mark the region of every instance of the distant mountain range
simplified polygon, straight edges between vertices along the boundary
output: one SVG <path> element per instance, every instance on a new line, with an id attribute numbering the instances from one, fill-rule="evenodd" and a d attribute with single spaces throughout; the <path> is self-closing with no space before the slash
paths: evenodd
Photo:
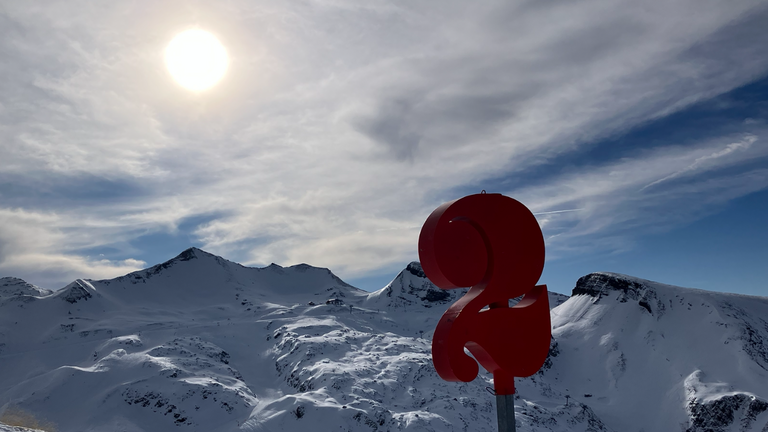
<path id="1" fill-rule="evenodd" d="M 192 247 L 168 262 L 114 279 L 98 281 L 79 279 L 54 293 L 9 276 L 0 280 L 0 414 L 20 410 L 55 425 L 58 432 L 119 431 L 382 431 L 496 431 L 495 399 L 485 388 L 491 386 L 491 376 L 483 371 L 475 381 L 465 384 L 445 382 L 438 377 L 429 357 L 432 332 L 443 311 L 466 291 L 442 291 L 429 282 L 418 263 L 411 263 L 386 287 L 371 293 L 350 286 L 326 269 L 307 266 L 248 268 Z M 578 280 L 571 297 L 550 293 L 553 337 L 546 365 L 533 377 L 517 379 L 516 412 L 519 431 L 607 431 L 624 432 L 687 431 L 768 431 L 768 298 L 725 294 L 671 286 L 613 273 L 592 273 Z"/>

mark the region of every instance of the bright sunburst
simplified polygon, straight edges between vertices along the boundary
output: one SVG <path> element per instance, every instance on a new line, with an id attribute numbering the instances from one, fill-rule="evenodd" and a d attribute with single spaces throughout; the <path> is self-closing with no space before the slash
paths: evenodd
<path id="1" fill-rule="evenodd" d="M 226 51 L 219 41 L 210 33 L 202 30 L 192 29 L 183 32 L 174 37 L 167 47 L 165 53 L 165 59 L 169 72 L 180 85 L 192 91 L 203 91 L 215 85 L 225 74 L 228 64 L 228 59 Z"/>

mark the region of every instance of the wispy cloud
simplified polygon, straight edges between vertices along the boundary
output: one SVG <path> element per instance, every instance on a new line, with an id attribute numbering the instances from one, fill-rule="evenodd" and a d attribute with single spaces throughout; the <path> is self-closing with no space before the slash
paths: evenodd
<path id="1" fill-rule="evenodd" d="M 534 209 L 559 208 L 573 206 L 581 208 L 576 212 L 556 212 L 536 211 L 540 222 L 550 237 L 551 257 L 562 257 L 564 252 L 575 249 L 621 250 L 632 244 L 633 238 L 643 233 L 664 231 L 682 223 L 693 221 L 710 213 L 731 200 L 768 187 L 768 171 L 761 162 L 768 160 L 768 146 L 754 145 L 758 139 L 752 134 L 734 143 L 731 136 L 715 138 L 690 146 L 663 146 L 635 157 L 609 161 L 597 166 L 589 166 L 558 176 L 549 177 L 539 184 L 505 192 L 517 197 Z M 645 187 L 652 179 L 658 185 L 653 188 Z M 734 172 L 733 167 L 744 167 Z"/>
<path id="2" fill-rule="evenodd" d="M 97 227 L 89 226 L 86 221 L 74 221 L 53 213 L 40 213 L 18 209 L 12 210 L 0 209 L 0 272 L 24 278 L 47 287 L 60 288 L 64 282 L 83 277 L 96 278 L 108 278 L 124 274 L 145 267 L 147 263 L 137 259 L 110 260 L 100 257 L 83 256 L 76 253 L 86 247 L 91 247 L 105 240 L 104 232 L 100 233 Z"/>
<path id="3" fill-rule="evenodd" d="M 691 164 L 682 169 L 660 179 L 652 182 L 642 188 L 643 190 L 669 180 L 693 173 L 700 170 L 710 168 L 715 168 L 722 165 L 717 163 L 716 159 L 724 157 L 736 151 L 749 149 L 753 143 L 757 141 L 757 136 L 753 135 L 747 135 L 743 140 L 729 144 L 724 148 L 707 155 L 696 158 Z"/>
<path id="4" fill-rule="evenodd" d="M 548 211 L 538 212 L 532 213 L 536 216 L 549 215 L 555 214 L 566 213 L 584 210 L 583 208 L 578 208 L 580 209 L 570 209 L 560 210 Z"/>

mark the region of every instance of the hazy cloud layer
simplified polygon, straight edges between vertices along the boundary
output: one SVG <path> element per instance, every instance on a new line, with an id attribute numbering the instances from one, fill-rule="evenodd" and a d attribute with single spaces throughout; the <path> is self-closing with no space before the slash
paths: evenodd
<path id="1" fill-rule="evenodd" d="M 764 2 L 658 1 L 385 2 L 365 6 L 353 1 L 130 2 L 95 5 L 91 2 L 17 2 L 0 8 L 0 252 L 0 274 L 27 277 L 34 283 L 58 285 L 75 277 L 103 278 L 144 266 L 131 240 L 148 233 L 175 232 L 183 219 L 198 215 L 219 215 L 191 231 L 205 249 L 250 264 L 306 262 L 331 268 L 344 277 L 366 275 L 415 258 L 418 230 L 431 210 L 460 188 L 513 173 L 590 148 L 598 142 L 768 75 L 767 7 Z M 616 250 L 627 246 L 635 234 L 700 217 L 728 200 L 768 187 L 768 173 L 753 162 L 768 158 L 765 119 L 756 118 L 702 141 L 666 143 L 615 158 L 598 158 L 590 165 L 566 166 L 519 188 L 498 191 L 515 196 L 538 213 L 554 259 L 584 248 Z M 225 79 L 210 91 L 195 96 L 176 85 L 164 69 L 162 51 L 173 35 L 192 26 L 215 32 L 229 52 L 232 61 Z M 108 247 L 123 252 L 111 260 L 90 256 L 88 251 Z"/>

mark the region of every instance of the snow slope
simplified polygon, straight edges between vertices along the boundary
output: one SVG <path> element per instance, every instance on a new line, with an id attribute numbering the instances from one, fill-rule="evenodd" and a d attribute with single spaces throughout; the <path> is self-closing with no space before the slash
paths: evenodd
<path id="1" fill-rule="evenodd" d="M 658 430 L 719 431 L 768 430 L 768 306 L 768 298 L 717 293 L 671 286 L 611 273 L 596 273 L 580 278 L 570 300 L 552 311 L 553 334 L 558 355 L 546 375 L 553 387 L 570 389 L 573 399 L 587 403 L 606 424 L 623 431 Z"/>
<path id="2" fill-rule="evenodd" d="M 472 383 L 447 383 L 437 376 L 430 359 L 431 334 L 443 311 L 465 291 L 440 291 L 426 279 L 418 263 L 412 263 L 384 288 L 372 294 L 347 285 L 328 270 L 307 266 L 247 268 L 194 248 L 163 264 L 108 281 L 78 280 L 53 294 L 12 278 L 0 278 L 0 407 L 18 407 L 56 423 L 58 431 L 238 431 L 470 431 L 496 431 L 494 397 L 485 390 L 492 378 L 484 372 Z M 551 293 L 553 340 L 547 365 L 533 377 L 518 380 L 517 417 L 519 431 L 768 431 L 768 299 L 673 287 L 610 273 L 595 273 L 580 279 L 571 298 Z"/>

